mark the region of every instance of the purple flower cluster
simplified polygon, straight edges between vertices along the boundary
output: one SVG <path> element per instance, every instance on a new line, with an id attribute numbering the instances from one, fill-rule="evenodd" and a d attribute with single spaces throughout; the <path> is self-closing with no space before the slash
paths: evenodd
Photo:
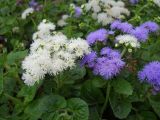
<path id="1" fill-rule="evenodd" d="M 103 29 L 100 29 L 90 33 L 89 34 L 86 38 L 88 43 L 90 44 L 88 45 L 92 45 L 98 41 L 103 42 L 105 43 L 107 40 L 107 38 L 109 34 L 113 34 L 113 32 L 111 31 L 106 31 L 108 30 L 101 28 Z"/>
<path id="2" fill-rule="evenodd" d="M 29 3 L 30 8 L 31 7 L 36 11 L 40 11 L 41 10 L 43 6 L 39 4 L 39 3 L 34 0 L 31 0 Z"/>
<path id="3" fill-rule="evenodd" d="M 136 37 L 140 42 L 144 42 L 148 39 L 149 33 L 149 31 L 143 27 L 139 26 L 141 27 L 137 27 L 133 30 L 132 30 L 130 34 Z"/>
<path id="4" fill-rule="evenodd" d="M 160 62 L 156 61 L 152 62 L 151 62 L 144 67 L 143 70 L 142 69 L 139 73 L 138 71 L 138 76 L 141 82 L 146 82 L 153 86 L 153 92 L 156 93 L 160 91 Z"/>
<path id="5" fill-rule="evenodd" d="M 127 22 L 122 22 L 118 20 L 117 20 L 113 22 L 110 27 L 111 27 L 112 30 L 115 29 L 119 30 L 125 33 L 130 34 L 136 37 L 140 42 L 144 42 L 148 39 L 149 33 L 155 32 L 159 30 L 159 25 L 154 22 L 150 21 L 148 21 L 144 23 L 139 26 L 134 28 L 132 25 Z"/>
<path id="6" fill-rule="evenodd" d="M 106 47 L 102 49 L 100 53 L 100 56 L 98 57 L 96 52 L 92 52 L 84 57 L 81 62 L 81 65 L 86 65 L 90 68 L 93 69 L 93 73 L 96 75 L 100 75 L 101 76 L 105 79 L 107 80 L 112 78 L 112 77 L 117 75 L 124 66 L 126 64 L 121 60 L 121 56 L 119 52 L 119 51 L 114 50 L 110 49 L 112 48 Z"/>
<path id="7" fill-rule="evenodd" d="M 75 9 L 75 17 L 77 17 L 77 18 L 81 16 L 82 12 L 82 9 L 80 7 L 76 6 Z"/>
<path id="8" fill-rule="evenodd" d="M 133 26 L 127 22 L 122 22 L 118 20 L 116 20 L 110 25 L 112 26 L 110 26 L 112 30 L 115 29 L 119 30 L 125 33 L 131 33 L 132 29 L 133 31 Z"/>
<path id="9" fill-rule="evenodd" d="M 137 4 L 139 1 L 140 0 L 129 0 L 131 4 Z"/>

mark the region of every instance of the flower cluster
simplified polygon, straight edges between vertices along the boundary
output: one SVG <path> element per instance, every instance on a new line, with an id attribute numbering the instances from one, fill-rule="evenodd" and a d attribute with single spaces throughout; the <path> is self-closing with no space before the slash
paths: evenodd
<path id="1" fill-rule="evenodd" d="M 88 43 L 91 45 L 98 41 L 102 42 L 106 42 L 108 34 L 108 31 L 107 30 L 102 28 L 102 29 L 97 30 L 90 33 L 88 35 L 86 38 Z"/>
<path id="2" fill-rule="evenodd" d="M 144 23 L 137 27 L 133 27 L 132 25 L 127 22 L 122 22 L 118 20 L 117 20 L 113 22 L 112 21 L 111 28 L 112 30 L 116 29 L 122 31 L 124 33 L 126 33 L 136 37 L 140 42 L 144 42 L 148 39 L 149 33 L 155 32 L 159 30 L 159 25 L 154 22 L 150 21 Z"/>
<path id="3" fill-rule="evenodd" d="M 116 43 L 117 41 L 116 46 L 117 46 L 122 44 L 126 46 L 126 47 L 139 48 L 140 46 L 140 44 L 136 37 L 133 36 L 128 34 L 124 34 L 126 35 L 120 35 L 116 37 Z"/>
<path id="4" fill-rule="evenodd" d="M 153 1 L 156 5 L 160 7 L 160 0 L 153 0 Z"/>
<path id="5" fill-rule="evenodd" d="M 40 4 L 34 0 L 31 0 L 29 3 L 29 7 L 23 11 L 22 15 L 21 16 L 22 19 L 26 19 L 27 17 L 28 16 L 34 12 L 35 11 L 40 11 L 43 7 L 44 6 Z M 20 4 L 22 2 L 20 1 L 16 4 Z"/>
<path id="6" fill-rule="evenodd" d="M 137 4 L 139 1 L 140 0 L 129 0 L 131 4 Z"/>
<path id="7" fill-rule="evenodd" d="M 57 25 L 61 27 L 68 25 L 67 24 L 67 22 L 66 21 L 69 16 L 67 15 L 62 15 L 61 19 L 59 21 L 58 19 Z"/>
<path id="8" fill-rule="evenodd" d="M 81 7 L 77 6 L 74 4 L 70 4 L 71 9 L 73 9 L 74 13 L 74 17 L 78 18 L 79 17 L 81 16 L 83 11 L 82 11 Z"/>
<path id="9" fill-rule="evenodd" d="M 35 1 L 37 0 L 31 0 L 29 3 L 30 8 L 31 7 L 36 11 L 38 11 L 42 9 L 43 7 L 43 5 L 42 5 L 37 2 Z"/>
<path id="10" fill-rule="evenodd" d="M 25 72 L 24 73 L 22 77 L 22 80 L 23 78 L 25 84 L 30 85 L 34 85 L 35 82 L 40 80 L 43 79 L 46 74 L 56 75 L 66 69 L 71 68 L 76 65 L 75 64 L 75 63 L 78 58 L 82 58 L 82 56 L 89 53 L 90 49 L 88 43 L 84 40 L 80 38 L 68 40 L 66 36 L 61 33 L 58 33 L 54 31 L 56 26 L 52 23 L 45 20 L 44 20 L 39 24 L 38 28 L 38 32 L 34 33 L 33 38 L 34 42 L 31 45 L 30 50 L 30 54 L 26 57 L 22 63 L 22 67 Z"/>
<path id="11" fill-rule="evenodd" d="M 117 2 L 113 0 L 89 0 L 89 2 L 83 5 L 85 10 L 88 12 L 89 11 L 93 12 L 92 13 L 92 17 L 98 21 L 98 23 L 100 23 L 104 26 L 114 21 L 114 19 L 121 19 L 125 17 L 124 15 L 128 15 L 127 16 L 131 13 L 125 8 L 124 2 L 120 1 L 117 1 Z"/>
<path id="12" fill-rule="evenodd" d="M 107 80 L 110 79 L 118 74 L 123 67 L 124 67 L 125 63 L 121 60 L 121 56 L 119 52 L 120 51 L 115 50 L 112 50 L 112 49 L 108 47 L 105 47 L 101 49 L 100 55 L 99 57 L 95 51 L 94 53 L 94 51 L 89 54 L 85 56 L 84 57 L 81 62 L 82 65 L 87 65 L 89 68 L 93 69 L 93 72 L 95 75 L 99 75 L 103 77 L 103 78 Z"/>
<path id="13" fill-rule="evenodd" d="M 21 16 L 22 19 L 26 19 L 27 17 L 28 16 L 34 12 L 34 9 L 30 7 L 26 9 L 25 9 L 21 15 Z"/>
<path id="14" fill-rule="evenodd" d="M 152 91 L 155 93 L 160 91 L 160 78 L 159 80 L 160 76 L 160 62 L 158 61 L 153 61 L 155 62 L 151 62 L 144 67 L 143 70 L 141 70 L 138 74 L 138 76 L 141 81 L 142 82 L 146 82 L 153 86 L 154 90 Z"/>

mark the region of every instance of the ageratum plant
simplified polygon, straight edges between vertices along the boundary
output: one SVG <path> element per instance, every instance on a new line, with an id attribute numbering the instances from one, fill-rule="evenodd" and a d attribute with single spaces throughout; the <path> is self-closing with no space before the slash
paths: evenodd
<path id="1" fill-rule="evenodd" d="M 63 0 L 3 0 L 0 3 L 0 119 L 5 120 L 121 120 L 160 120 L 160 78 L 160 20 L 159 16 L 160 10 L 160 0 L 91 0 L 87 1 Z"/>

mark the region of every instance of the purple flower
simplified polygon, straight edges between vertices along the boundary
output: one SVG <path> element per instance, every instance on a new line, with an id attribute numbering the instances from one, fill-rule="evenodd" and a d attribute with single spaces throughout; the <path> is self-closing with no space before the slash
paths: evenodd
<path id="1" fill-rule="evenodd" d="M 160 91 L 160 63 L 159 61 L 155 61 L 153 62 L 148 63 L 150 64 L 145 65 L 143 69 L 142 70 L 138 72 L 138 78 L 139 78 L 141 82 L 146 82 L 151 85 L 152 85 L 154 89 L 153 91 L 155 92 L 158 91 L 156 92 Z"/>
<path id="2" fill-rule="evenodd" d="M 108 80 L 109 79 L 118 74 L 125 64 L 121 59 L 120 53 L 119 52 L 108 47 L 106 47 L 102 49 L 100 54 L 101 56 L 102 57 L 98 57 L 96 52 L 92 52 L 84 57 L 81 62 L 81 65 L 87 65 L 88 67 L 93 69 L 93 73 L 96 75 L 99 75 L 103 77 Z"/>
<path id="3" fill-rule="evenodd" d="M 157 23 L 150 21 L 144 23 L 140 26 L 149 30 L 149 32 L 155 32 L 159 30 L 159 25 Z"/>
<path id="4" fill-rule="evenodd" d="M 34 8 L 34 7 L 38 6 L 38 4 L 35 0 L 31 0 L 29 3 L 29 6 Z"/>
<path id="5" fill-rule="evenodd" d="M 88 45 L 91 45 L 98 41 L 105 42 L 106 42 L 108 35 L 108 34 L 107 30 L 102 28 L 103 29 L 100 29 L 90 33 L 89 34 L 86 38 L 88 43 L 90 44 Z"/>
<path id="6" fill-rule="evenodd" d="M 140 0 L 129 0 L 131 4 L 137 4 L 139 1 Z"/>
<path id="7" fill-rule="evenodd" d="M 147 29 L 143 27 L 137 27 L 133 30 L 132 30 L 131 34 L 137 38 L 140 42 L 145 42 L 148 38 L 148 33 L 149 33 Z"/>
<path id="8" fill-rule="evenodd" d="M 117 58 L 121 58 L 120 52 L 117 50 L 112 50 L 112 49 L 108 47 L 104 47 L 103 49 L 102 47 L 100 54 L 104 56 L 106 56 L 110 59 Z"/>
<path id="9" fill-rule="evenodd" d="M 84 66 L 85 64 L 90 68 L 94 67 L 95 61 L 97 58 L 97 53 L 93 51 L 89 54 L 84 56 L 82 60 L 81 61 L 81 66 Z"/>
<path id="10" fill-rule="evenodd" d="M 16 0 L 16 4 L 17 6 L 21 6 L 24 2 L 23 0 Z"/>
<path id="11" fill-rule="evenodd" d="M 112 29 L 116 29 L 121 25 L 121 21 L 117 20 L 113 21 L 110 27 Z"/>
<path id="12" fill-rule="evenodd" d="M 117 58 L 113 59 L 109 59 L 106 57 L 100 57 L 102 58 L 98 58 L 94 67 L 93 71 L 95 75 L 101 75 L 105 79 L 107 80 L 112 78 L 112 77 L 117 75 L 123 67 L 125 64 L 122 60 Z"/>
<path id="13" fill-rule="evenodd" d="M 39 4 L 39 3 L 34 0 L 32 0 L 29 2 L 29 6 L 33 8 L 34 10 L 39 11 L 43 8 L 43 6 Z"/>
<path id="14" fill-rule="evenodd" d="M 76 6 L 75 9 L 75 17 L 80 17 L 82 13 L 82 9 L 80 7 Z"/>
<path id="15" fill-rule="evenodd" d="M 121 22 L 117 20 L 115 21 L 111 24 L 111 29 L 117 29 L 125 33 L 129 33 L 133 30 L 133 26 L 127 22 Z"/>

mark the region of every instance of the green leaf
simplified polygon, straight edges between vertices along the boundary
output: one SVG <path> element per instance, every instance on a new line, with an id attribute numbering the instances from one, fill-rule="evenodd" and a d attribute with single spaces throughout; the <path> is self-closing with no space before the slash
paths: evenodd
<path id="1" fill-rule="evenodd" d="M 72 98 L 68 100 L 67 103 L 67 109 L 68 107 L 71 111 L 72 117 L 73 120 L 88 120 L 89 115 L 89 111 L 87 103 L 79 98 Z"/>
<path id="2" fill-rule="evenodd" d="M 98 87 L 96 87 L 92 80 L 87 80 L 89 81 L 86 81 L 83 85 L 81 89 L 81 95 L 84 100 L 88 103 L 93 104 L 103 103 L 105 99 L 101 91 Z"/>
<path id="3" fill-rule="evenodd" d="M 83 67 L 81 67 L 78 65 L 76 66 L 72 69 L 68 71 L 64 71 L 62 75 L 58 76 L 60 77 L 58 78 L 62 80 L 63 84 L 72 84 L 76 82 L 76 80 L 80 80 L 81 79 L 85 76 L 86 72 L 85 68 Z"/>
<path id="4" fill-rule="evenodd" d="M 159 96 L 157 95 L 158 96 L 153 96 L 149 98 L 149 101 L 152 107 L 155 112 L 159 117 L 160 119 L 160 94 Z"/>
<path id="5" fill-rule="evenodd" d="M 0 96 L 2 94 L 3 90 L 3 70 L 4 69 L 0 68 Z"/>
<path id="6" fill-rule="evenodd" d="M 33 100 L 35 96 L 36 92 L 40 85 L 38 84 L 37 84 L 33 86 L 28 86 L 24 85 L 21 89 L 18 94 L 18 97 L 24 97 L 24 102 L 25 104 Z"/>
<path id="7" fill-rule="evenodd" d="M 130 101 L 126 99 L 122 99 L 119 95 L 113 93 L 110 95 L 110 99 L 109 99 L 111 107 L 115 116 L 120 119 L 123 119 L 127 117 L 131 111 L 132 106 L 130 102 L 128 102 Z"/>
<path id="8" fill-rule="evenodd" d="M 157 120 L 157 119 L 156 115 L 152 112 L 148 111 L 144 111 L 140 112 L 140 114 L 143 118 L 143 120 Z"/>
<path id="9" fill-rule="evenodd" d="M 117 79 L 119 80 L 114 80 L 112 83 L 112 85 L 115 91 L 120 94 L 131 95 L 132 95 L 133 91 L 133 89 L 130 83 L 127 81 L 123 79 Z"/>
<path id="10" fill-rule="evenodd" d="M 99 77 L 95 77 L 91 80 L 92 82 L 92 84 L 96 87 L 101 88 L 105 85 L 107 81 Z"/>
<path id="11" fill-rule="evenodd" d="M 36 120 L 40 118 L 41 118 L 42 114 L 54 112 L 58 110 L 60 110 L 65 107 L 66 107 L 66 102 L 64 98 L 60 96 L 56 95 L 49 95 L 42 97 L 34 101 L 26 107 L 26 108 L 24 112 L 27 115 L 31 117 L 29 117 L 30 119 L 28 120 Z"/>
<path id="12" fill-rule="evenodd" d="M 93 107 L 90 107 L 89 111 L 90 109 L 89 114 L 89 120 L 100 120 L 100 117 L 97 109 L 94 105 Z"/>
<path id="13" fill-rule="evenodd" d="M 0 67 L 3 67 L 6 61 L 6 54 L 0 54 Z"/>
<path id="14" fill-rule="evenodd" d="M 27 54 L 27 50 L 23 51 L 13 52 L 11 52 L 8 54 L 7 59 L 7 64 L 9 64 L 10 65 L 15 63 L 19 61 L 24 58 Z"/>

